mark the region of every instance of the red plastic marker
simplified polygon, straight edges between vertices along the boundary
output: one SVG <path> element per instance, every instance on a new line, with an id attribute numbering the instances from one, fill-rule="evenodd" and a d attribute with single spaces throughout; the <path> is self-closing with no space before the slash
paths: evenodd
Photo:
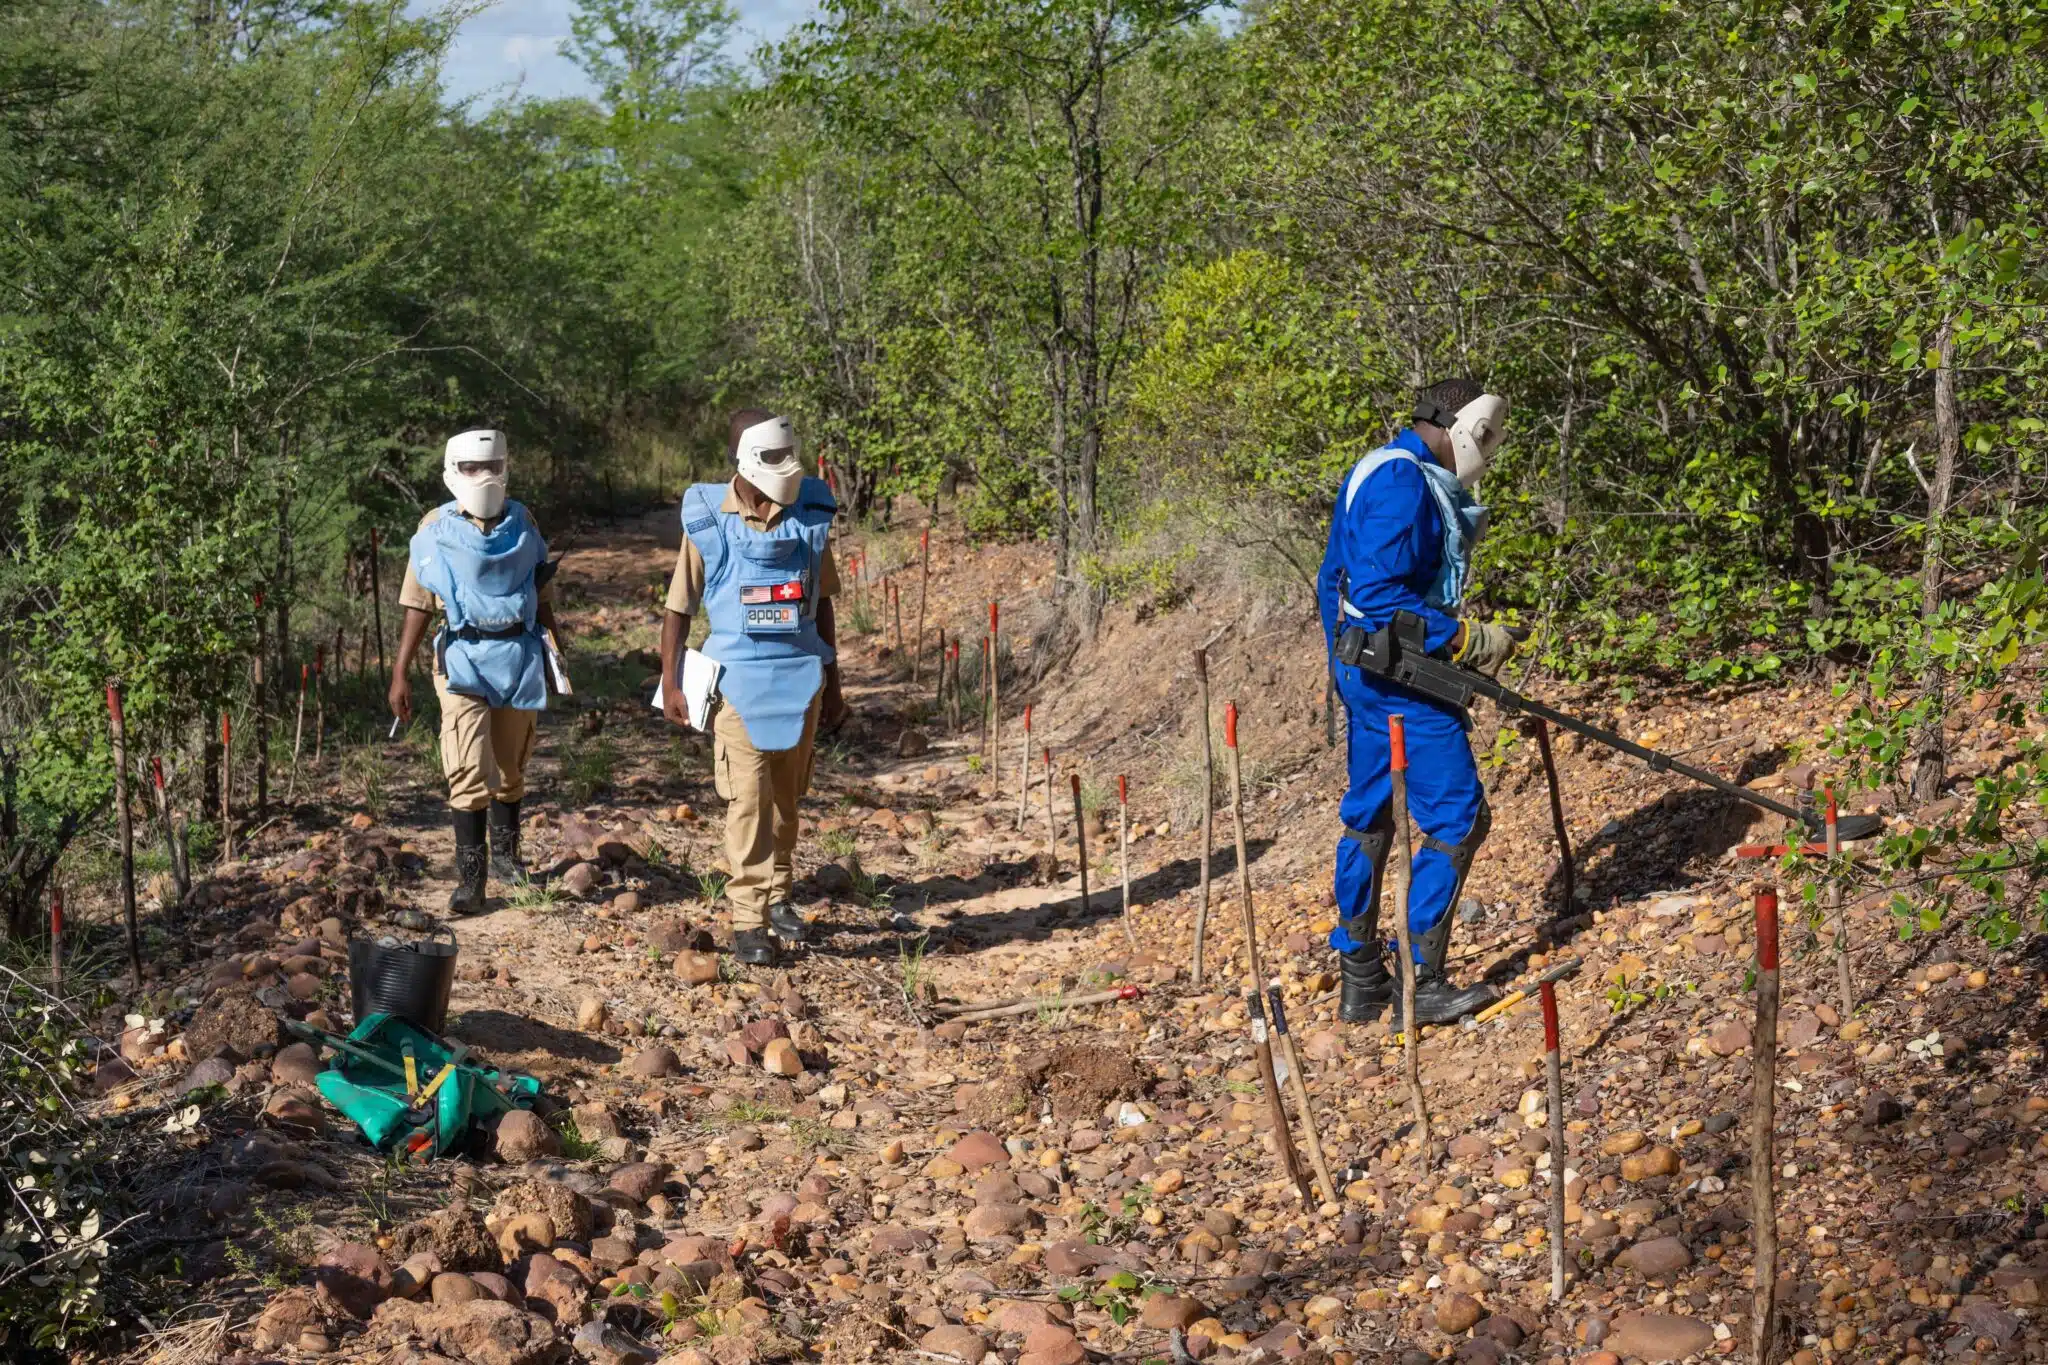
<path id="1" fill-rule="evenodd" d="M 1758 963 L 1761 970 L 1776 971 L 1779 966 L 1778 900 L 1776 890 L 1761 890 L 1757 894 L 1755 907 Z"/>
<path id="2" fill-rule="evenodd" d="M 1226 703 L 1225 714 L 1225 729 L 1226 747 L 1234 750 L 1237 746 L 1237 729 L 1238 711 L 1235 701 Z"/>
<path id="3" fill-rule="evenodd" d="M 160 792 L 164 790 L 165 784 L 160 758 L 153 755 L 151 759 L 152 777 L 155 788 Z"/>
<path id="4" fill-rule="evenodd" d="M 1405 729 L 1403 717 L 1398 713 L 1388 717 L 1390 748 L 1390 766 L 1395 770 L 1405 772 L 1408 766 L 1405 751 Z"/>
<path id="5" fill-rule="evenodd" d="M 113 725 L 118 728 L 124 728 L 123 708 L 121 695 L 117 684 L 109 684 L 106 689 L 107 704 Z"/>
<path id="6" fill-rule="evenodd" d="M 1117 779 L 1120 804 L 1127 804 L 1128 800 L 1127 793 L 1127 776 L 1120 774 Z"/>

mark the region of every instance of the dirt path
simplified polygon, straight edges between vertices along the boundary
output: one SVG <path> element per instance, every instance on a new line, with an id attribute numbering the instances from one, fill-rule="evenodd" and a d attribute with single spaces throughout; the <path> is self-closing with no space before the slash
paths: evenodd
<path id="1" fill-rule="evenodd" d="M 1323 748 L 1313 654 L 1286 625 L 1253 620 L 1216 650 L 1220 694 L 1247 698 L 1253 726 L 1249 845 L 1265 963 L 1287 996 L 1316 1112 L 1344 1186 L 1336 1203 L 1306 1208 L 1277 1170 L 1247 1030 L 1228 818 L 1221 814 L 1206 987 L 1187 980 L 1196 866 L 1180 654 L 1223 608 L 1118 615 L 1105 645 L 1063 657 L 1057 686 L 1028 683 L 1058 639 L 1033 614 L 1047 571 L 1029 549 L 966 549 L 943 527 L 930 614 L 934 629 L 974 631 L 991 593 L 1018 624 L 1012 683 L 1056 753 L 1057 868 L 1049 868 L 1041 807 L 1016 831 L 1017 714 L 1008 710 L 1000 791 L 990 800 L 975 733 L 948 733 L 870 606 L 844 598 L 846 683 L 857 719 L 821 753 L 798 871 L 817 946 L 781 972 L 735 968 L 717 898 L 719 817 L 703 743 L 670 730 L 643 702 L 675 532 L 663 516 L 584 537 L 559 580 L 579 698 L 543 721 L 526 850 L 550 885 L 457 923 L 463 950 L 448 1032 L 547 1085 L 549 1123 L 508 1124 L 472 1163 L 379 1164 L 307 1094 L 302 1063 L 271 1058 L 249 998 L 346 1022 L 340 942 L 409 904 L 437 912 L 449 889 L 449 837 L 420 732 L 389 745 L 375 799 L 345 757 L 323 779 L 334 795 L 211 883 L 185 925 L 193 1008 L 141 1044 L 111 1102 L 150 1103 L 203 1063 L 230 1088 L 165 1187 L 193 1191 L 209 1230 L 175 1272 L 197 1285 L 245 1361 L 285 1356 L 535 1365 L 572 1351 L 590 1360 L 934 1359 L 1045 1365 L 1172 1358 L 1172 1328 L 1195 1357 L 1494 1362 L 1731 1356 L 1748 1333 L 1746 895 L 1758 869 L 1725 858 L 1749 819 L 1589 751 L 1563 751 L 1586 895 L 1559 924 L 1547 799 L 1529 753 L 1479 732 L 1498 824 L 1460 916 L 1461 974 L 1489 969 L 1504 982 L 1564 951 L 1587 961 L 1565 998 L 1569 1297 L 1549 1304 L 1544 1194 L 1553 1178 L 1530 1005 L 1481 1027 L 1426 1031 L 1421 1047 L 1442 1157 L 1420 1176 L 1387 1029 L 1336 1024 L 1326 873 L 1340 754 Z M 1780 1150 L 1788 1356 L 1989 1359 L 2024 1356 L 2048 1266 L 2040 1247 L 2042 1078 L 2038 970 L 1959 937 L 1899 943 L 1877 901 L 1853 907 L 1861 1011 L 1835 1013 L 1830 962 L 1789 913 Z M 1811 708 L 1733 695 L 1636 703 L 1628 719 L 1647 743 L 1669 734 L 1765 776 L 1793 759 Z M 1090 836 L 1092 908 L 1080 905 L 1066 774 L 1079 761 L 1096 822 L 1120 769 L 1140 794 L 1130 938 L 1118 920 L 1113 831 Z M 945 1004 L 1025 997 L 1048 1003 L 1006 1021 L 950 1022 Z M 908 532 L 845 545 L 884 570 L 910 564 Z M 1063 998 L 1114 984 L 1144 993 L 1103 1007 L 1065 1007 Z"/>

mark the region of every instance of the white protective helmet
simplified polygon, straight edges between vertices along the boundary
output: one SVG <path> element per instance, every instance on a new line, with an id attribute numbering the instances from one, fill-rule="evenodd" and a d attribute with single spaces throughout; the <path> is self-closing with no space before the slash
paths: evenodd
<path id="1" fill-rule="evenodd" d="M 1505 423 L 1508 407 L 1506 400 L 1498 395 L 1484 392 L 1452 413 L 1427 396 L 1417 403 L 1413 420 L 1433 423 L 1449 432 L 1457 480 L 1469 490 L 1477 484 L 1506 435 Z"/>
<path id="2" fill-rule="evenodd" d="M 758 491 L 779 506 L 790 506 L 796 499 L 805 473 L 797 454 L 794 427 L 787 417 L 774 417 L 746 428 L 740 435 L 735 455 L 738 472 Z"/>
<path id="3" fill-rule="evenodd" d="M 443 476 L 444 484 L 466 514 L 482 520 L 494 519 L 502 512 L 506 501 L 508 458 L 506 438 L 502 432 L 488 428 L 464 432 L 450 439 L 445 445 Z"/>

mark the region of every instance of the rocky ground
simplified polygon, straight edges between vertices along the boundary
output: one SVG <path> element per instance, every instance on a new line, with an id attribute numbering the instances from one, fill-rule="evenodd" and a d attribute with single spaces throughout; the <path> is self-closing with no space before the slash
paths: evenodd
<path id="1" fill-rule="evenodd" d="M 975 727 L 953 733 L 894 647 L 886 594 L 841 606 L 854 724 L 822 753 L 801 862 L 818 947 L 782 971 L 739 969 L 722 952 L 717 810 L 703 744 L 668 732 L 640 700 L 674 534 L 659 520 L 585 538 L 561 579 L 580 697 L 545 720 L 527 842 L 552 882 L 464 921 L 448 1035 L 546 1084 L 542 1112 L 508 1118 L 467 1159 L 414 1166 L 372 1154 L 310 1088 L 318 1058 L 279 1035 L 280 1014 L 347 1028 L 346 941 L 446 899 L 450 851 L 423 732 L 334 759 L 308 780 L 319 798 L 249 837 L 182 910 L 161 911 L 151 1003 L 99 1060 L 95 1082 L 110 1120 L 207 1101 L 148 1197 L 160 1217 L 125 1264 L 156 1332 L 136 1358 L 438 1362 L 904 1360 L 1070 1365 L 1091 1360 L 1616 1361 L 1748 1356 L 1751 892 L 1771 871 L 1732 852 L 1776 827 L 1574 741 L 1558 746 L 1578 864 L 1576 903 L 1564 906 L 1545 784 L 1530 745 L 1478 718 L 1497 825 L 1459 912 L 1458 971 L 1512 983 L 1572 955 L 1585 966 L 1562 990 L 1567 1151 L 1550 1151 L 1534 1002 L 1482 1025 L 1424 1031 L 1419 1052 L 1440 1151 L 1422 1160 L 1388 1029 L 1336 1023 L 1327 874 L 1342 756 L 1326 746 L 1314 633 L 1224 598 L 1117 610 L 1086 648 L 1050 629 L 1044 559 L 1018 547 L 966 550 L 940 526 L 928 629 L 977 633 L 991 595 L 1020 643 L 1007 655 L 1001 763 L 986 771 Z M 1783 1356 L 1812 1360 L 2015 1360 L 2048 1356 L 2039 1317 L 2048 1282 L 2041 961 L 1952 932 L 1900 941 L 1884 893 L 1851 888 L 1854 1010 L 1841 1013 L 1832 959 L 1804 916 L 1788 882 L 1777 1139 Z M 1340 1172 L 1335 1200 L 1305 1204 L 1278 1168 L 1241 995 L 1246 968 L 1228 804 L 1220 805 L 1204 981 L 1192 980 L 1201 792 L 1189 649 L 1211 641 L 1216 697 L 1244 703 L 1248 864 L 1265 968 L 1283 989 L 1324 1143 Z M 1811 780 L 1831 696 L 1816 684 L 1636 699 L 1548 690 L 1640 739 L 1777 789 Z M 1042 784 L 1018 830 L 1023 703 L 1053 761 L 1050 853 Z M 915 634 L 914 538 L 867 537 L 863 577 L 898 569 L 906 633 Z M 1960 773 L 1993 766 L 2020 733 L 1987 712 L 1957 728 Z M 1545 1207 L 1562 1172 L 1568 1292 L 1552 1303 Z M 1121 915 L 1114 777 L 1131 779 L 1130 913 Z M 1091 898 L 1081 894 L 1069 773 L 1083 776 Z M 968 1023 L 962 1006 L 1036 1000 L 1022 1013 Z M 1128 999 L 1068 1003 L 1129 985 Z"/>

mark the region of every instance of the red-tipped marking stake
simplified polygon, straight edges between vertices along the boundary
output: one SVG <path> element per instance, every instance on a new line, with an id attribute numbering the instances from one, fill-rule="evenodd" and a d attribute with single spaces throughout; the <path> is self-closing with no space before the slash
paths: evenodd
<path id="1" fill-rule="evenodd" d="M 1024 710 L 1020 748 L 1019 785 L 1019 801 L 1014 828 L 1021 832 L 1024 828 L 1028 806 L 1029 766 L 1033 708 L 1028 703 Z"/>
<path id="2" fill-rule="evenodd" d="M 1751 1160 L 1754 1303 L 1751 1331 L 1751 1359 L 1761 1365 L 1771 1365 L 1776 1343 L 1775 1303 L 1777 1258 L 1775 1200 L 1774 1094 L 1779 994 L 1778 907 L 1776 890 L 1763 888 L 1755 897 L 1757 961 L 1755 1026 L 1752 1033 Z"/>
<path id="3" fill-rule="evenodd" d="M 1565 1289 L 1564 1231 L 1566 1192 L 1566 1155 L 1561 1068 L 1561 1041 L 1555 983 L 1544 979 L 1539 986 L 1544 1031 L 1550 1153 L 1550 1177 L 1548 1232 L 1551 1266 L 1551 1300 L 1561 1302 Z"/>
<path id="4" fill-rule="evenodd" d="M 1091 908 L 1088 886 L 1088 864 L 1086 840 L 1085 817 L 1080 777 L 1077 771 L 1070 774 L 1071 796 L 1076 824 L 1077 850 L 1082 914 L 1087 914 Z"/>
<path id="5" fill-rule="evenodd" d="M 1119 814 L 1119 851 L 1122 919 L 1127 940 L 1134 951 L 1138 948 L 1130 922 L 1131 898 L 1129 851 L 1130 820 L 1127 776 L 1120 774 L 1117 779 Z"/>

